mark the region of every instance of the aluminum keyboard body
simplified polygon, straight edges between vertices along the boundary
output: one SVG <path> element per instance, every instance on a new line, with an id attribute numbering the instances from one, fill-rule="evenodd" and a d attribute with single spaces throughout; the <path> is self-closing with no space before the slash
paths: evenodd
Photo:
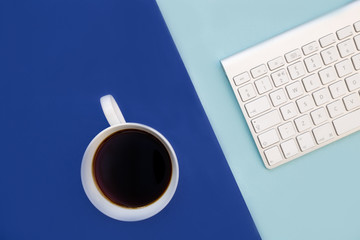
<path id="1" fill-rule="evenodd" d="M 356 1 L 334 12 L 293 29 L 256 46 L 222 60 L 221 62 L 256 144 L 265 166 L 270 169 L 276 167 L 342 138 L 350 134 L 360 130 L 360 1 Z"/>

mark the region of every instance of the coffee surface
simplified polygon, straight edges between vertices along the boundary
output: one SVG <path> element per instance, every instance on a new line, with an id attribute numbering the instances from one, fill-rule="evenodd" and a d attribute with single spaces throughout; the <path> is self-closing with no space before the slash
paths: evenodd
<path id="1" fill-rule="evenodd" d="M 134 129 L 129 130 L 125 130 L 114 133 L 103 141 L 96 152 L 93 163 L 93 173 L 98 186 L 101 191 L 109 200 L 118 205 L 129 208 L 136 208 L 148 205 L 160 198 L 167 188 L 170 181 L 172 172 L 170 156 L 166 148 L 157 138 L 146 132 Z"/>

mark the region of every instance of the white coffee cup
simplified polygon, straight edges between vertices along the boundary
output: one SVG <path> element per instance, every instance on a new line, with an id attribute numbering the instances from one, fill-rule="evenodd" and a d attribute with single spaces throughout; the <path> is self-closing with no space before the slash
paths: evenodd
<path id="1" fill-rule="evenodd" d="M 98 134 L 89 144 L 83 156 L 81 168 L 81 178 L 84 191 L 91 202 L 99 211 L 112 218 L 124 221 L 136 221 L 149 218 L 161 211 L 169 202 L 172 198 L 177 187 L 179 175 L 179 169 L 176 155 L 172 147 L 165 137 L 153 128 L 139 123 L 127 123 L 124 118 L 114 98 L 110 95 L 105 95 L 100 100 L 103 111 L 110 126 Z M 157 200 L 146 206 L 135 208 L 129 208 L 118 205 L 109 200 L 100 190 L 93 174 L 93 164 L 95 153 L 102 142 L 111 135 L 116 132 L 129 129 L 133 129 L 143 131 L 150 134 L 158 139 L 166 149 L 171 159 L 172 172 L 170 181 L 166 190 Z"/>

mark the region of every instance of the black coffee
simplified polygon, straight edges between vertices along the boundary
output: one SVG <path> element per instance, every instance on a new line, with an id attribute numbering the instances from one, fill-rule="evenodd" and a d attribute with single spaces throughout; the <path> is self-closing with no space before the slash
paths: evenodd
<path id="1" fill-rule="evenodd" d="M 166 190 L 170 181 L 172 172 L 171 161 L 169 154 L 164 145 L 155 137 L 148 133 L 138 130 L 133 129 L 116 132 L 103 141 L 96 152 L 93 163 L 93 171 L 97 184 L 101 191 L 109 200 L 118 205 L 129 208 L 136 208 L 145 206 L 157 200 Z"/>

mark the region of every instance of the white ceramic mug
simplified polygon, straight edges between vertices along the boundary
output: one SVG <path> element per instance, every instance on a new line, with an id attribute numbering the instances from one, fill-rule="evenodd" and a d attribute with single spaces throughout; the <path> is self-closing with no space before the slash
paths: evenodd
<path id="1" fill-rule="evenodd" d="M 177 158 L 172 147 L 165 137 L 153 128 L 139 123 L 127 123 L 124 118 L 114 98 L 110 95 L 105 95 L 100 100 L 103 111 L 110 126 L 98 134 L 89 144 L 83 156 L 81 168 L 81 178 L 84 190 L 91 203 L 100 211 L 111 218 L 124 221 L 136 221 L 146 219 L 158 213 L 167 205 L 174 195 L 178 183 L 179 173 Z M 172 172 L 170 181 L 168 186 L 164 193 L 154 202 L 145 206 L 137 208 L 127 208 L 114 203 L 104 196 L 98 186 L 93 174 L 93 166 L 94 156 L 101 143 L 109 136 L 116 132 L 129 129 L 133 129 L 143 131 L 150 134 L 158 139 L 166 149 L 171 159 Z"/>

